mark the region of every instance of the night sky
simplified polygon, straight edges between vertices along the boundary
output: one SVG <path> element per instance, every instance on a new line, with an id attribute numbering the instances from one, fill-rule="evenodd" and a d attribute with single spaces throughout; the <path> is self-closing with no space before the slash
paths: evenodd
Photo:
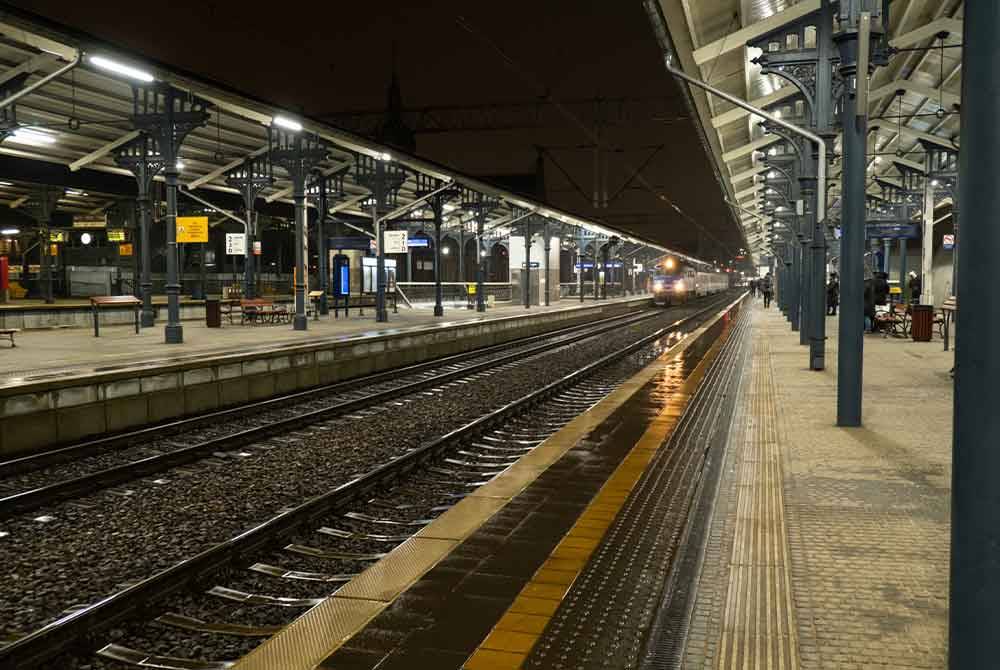
<path id="1" fill-rule="evenodd" d="M 420 3 L 388 2 L 269 3 L 180 1 L 137 5 L 134 1 L 69 2 L 54 0 L 22 0 L 13 4 L 132 51 L 227 84 L 300 113 L 316 117 L 346 111 L 384 109 L 394 60 L 405 107 L 480 105 L 537 100 L 547 95 L 560 102 L 594 98 L 661 98 L 657 111 L 626 125 L 604 130 L 605 143 L 615 149 L 609 160 L 609 191 L 615 194 L 658 145 L 665 145 L 641 172 L 651 185 L 726 244 L 728 252 L 702 234 L 701 254 L 708 257 L 727 258 L 739 245 L 739 238 L 690 120 L 675 120 L 687 114 L 674 83 L 665 72 L 648 21 L 639 0 L 510 0 L 502 3 L 447 0 Z M 588 193 L 592 183 L 593 155 L 590 139 L 569 120 L 555 115 L 551 128 L 418 134 L 416 153 L 478 176 L 533 173 L 539 145 Z M 699 252 L 697 228 L 636 182 L 606 209 L 595 210 L 549 157 L 544 172 L 550 202 L 690 252 Z"/>

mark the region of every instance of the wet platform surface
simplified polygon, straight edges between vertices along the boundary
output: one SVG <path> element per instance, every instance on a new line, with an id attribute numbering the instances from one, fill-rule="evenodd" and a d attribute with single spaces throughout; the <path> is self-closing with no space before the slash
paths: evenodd
<path id="1" fill-rule="evenodd" d="M 836 428 L 836 319 L 829 319 L 828 371 L 808 371 L 806 352 L 779 312 L 762 310 L 759 301 L 749 313 L 739 349 L 717 345 L 719 367 L 700 370 L 667 368 L 643 382 L 614 411 L 591 423 L 585 437 L 418 579 L 379 609 L 356 615 L 359 626 L 308 667 L 353 670 L 420 668 L 480 670 L 586 670 L 598 668 L 749 670 L 941 668 L 946 666 L 952 355 L 934 343 L 865 337 L 865 428 Z M 696 482 L 670 481 L 665 463 L 682 457 L 686 442 L 707 455 Z M 662 523 L 657 501 L 679 495 L 689 499 L 686 527 Z M 261 658 L 250 654 L 237 668 L 264 668 Z M 731 385 L 713 385 L 719 368 L 729 370 Z M 708 412 L 727 403 L 729 411 Z"/>
<path id="2" fill-rule="evenodd" d="M 430 308 L 401 308 L 397 314 L 390 313 L 388 323 L 375 323 L 373 309 L 365 309 L 362 316 L 353 308 L 350 316 L 310 318 L 307 331 L 295 331 L 290 324 L 252 326 L 239 324 L 239 316 L 232 325 L 224 316 L 222 328 L 208 328 L 201 321 L 183 321 L 184 343 L 179 345 L 164 344 L 164 319 L 136 334 L 132 325 L 101 326 L 100 337 L 94 337 L 92 330 L 82 328 L 22 331 L 16 335 L 16 348 L 0 346 L 0 387 L 57 379 L 67 376 L 123 370 L 137 366 L 154 367 L 160 365 L 203 360 L 207 357 L 236 353 L 245 354 L 277 350 L 285 345 L 306 344 L 327 339 L 335 341 L 434 328 L 447 328 L 455 324 L 571 309 L 581 306 L 581 302 L 567 299 L 546 306 L 501 305 L 490 309 L 484 314 L 461 308 L 446 309 L 443 317 L 434 317 Z M 642 296 L 584 302 L 585 307 L 627 300 L 641 300 Z"/>
<path id="3" fill-rule="evenodd" d="M 714 328 L 704 327 L 624 383 L 587 412 L 577 417 L 496 479 L 477 490 L 417 536 L 454 539 L 453 548 L 425 547 L 424 552 L 439 555 L 431 564 L 411 565 L 421 556 L 400 556 L 392 568 L 377 564 L 368 571 L 373 577 L 347 586 L 236 664 L 240 670 L 259 670 L 270 667 L 359 669 L 428 668 L 441 669 L 518 667 L 557 610 L 651 457 L 678 421 L 697 384 L 700 360 L 724 325 L 721 319 Z M 465 536 L 441 532 L 436 526 L 462 507 L 479 508 L 478 521 Z M 408 573 L 414 575 L 409 583 L 392 587 Z M 319 656 L 317 639 L 330 650 Z M 405 544 L 382 561 L 392 560 Z"/>

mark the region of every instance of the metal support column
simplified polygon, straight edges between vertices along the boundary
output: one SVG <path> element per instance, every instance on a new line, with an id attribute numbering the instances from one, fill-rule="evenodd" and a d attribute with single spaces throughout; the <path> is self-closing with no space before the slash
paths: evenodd
<path id="1" fill-rule="evenodd" d="M 963 218 L 962 263 L 958 272 L 958 294 L 969 308 L 962 312 L 962 346 L 956 347 L 952 467 L 950 594 L 949 619 L 949 669 L 974 670 L 996 667 L 997 631 L 1000 627 L 1000 564 L 996 552 L 1000 541 L 1000 497 L 997 493 L 997 482 L 1000 478 L 1000 414 L 996 410 L 996 381 L 1000 373 L 1000 348 L 996 344 L 997 316 L 1000 312 L 1000 296 L 991 285 L 1000 251 L 1000 231 L 995 220 L 1000 207 L 1000 190 L 995 187 L 1000 168 L 1000 93 L 993 68 L 1000 59 L 1000 4 L 992 0 L 968 0 L 964 7 L 962 119 L 962 146 L 959 158 L 959 201 L 969 214 Z"/>
<path id="2" fill-rule="evenodd" d="M 484 262 L 483 245 L 482 241 L 484 230 L 484 226 L 485 212 L 477 211 L 476 216 L 477 233 L 476 238 L 476 312 L 486 312 L 486 306 L 485 297 L 483 293 L 483 280 Z"/>
<path id="3" fill-rule="evenodd" d="M 845 84 L 844 99 L 842 105 L 842 203 L 841 212 L 842 230 L 840 259 L 841 277 L 840 313 L 838 339 L 838 375 L 837 426 L 860 426 L 862 422 L 862 401 L 864 298 L 863 294 L 866 211 L 866 171 L 867 103 L 859 103 L 859 94 L 868 99 L 861 89 L 867 87 L 868 61 L 868 37 L 859 40 L 860 33 L 868 31 L 868 27 L 857 25 L 862 22 L 857 13 L 852 14 L 854 0 L 839 10 L 847 19 L 835 38 L 841 54 L 840 72 Z"/>
<path id="4" fill-rule="evenodd" d="M 899 272 L 900 294 L 900 299 L 904 304 L 909 302 L 907 294 L 907 239 L 904 237 L 899 239 L 900 268 Z"/>
<path id="5" fill-rule="evenodd" d="M 143 328 L 152 327 L 155 321 L 155 313 L 152 306 L 151 253 L 150 242 L 151 214 L 151 201 L 149 195 L 149 184 L 141 185 L 144 180 L 140 180 L 139 196 L 137 200 L 140 218 L 140 232 L 141 276 L 140 283 L 142 305 L 140 319 L 140 323 Z"/>
<path id="6" fill-rule="evenodd" d="M 383 160 L 377 160 L 375 166 L 374 193 L 374 203 L 372 207 L 373 225 L 377 245 L 376 280 L 376 322 L 388 322 L 386 302 L 385 249 L 384 232 L 385 226 L 379 215 L 380 204 L 386 200 L 385 185 L 385 165 Z"/>
<path id="7" fill-rule="evenodd" d="M 443 316 L 443 295 L 441 282 L 442 278 L 442 237 L 441 233 L 443 222 L 443 207 L 444 201 L 443 196 L 438 195 L 432 199 L 431 204 L 434 219 L 435 233 L 434 269 L 435 297 L 434 316 Z"/>
<path id="8" fill-rule="evenodd" d="M 921 276 L 921 285 L 922 293 L 920 298 L 921 304 L 934 305 L 933 288 L 934 212 L 934 190 L 930 179 L 925 179 L 922 219 L 923 220 Z"/>
<path id="9" fill-rule="evenodd" d="M 183 327 L 180 322 L 179 306 L 180 282 L 179 278 L 178 257 L 177 228 L 176 222 L 178 209 L 177 204 L 178 172 L 176 165 L 176 158 L 170 149 L 166 152 L 167 161 L 164 167 L 164 172 L 166 183 L 166 202 L 167 206 L 166 225 L 166 259 L 167 279 L 166 284 L 167 306 L 167 323 L 165 327 L 165 342 L 169 344 L 179 344 L 183 342 Z"/>
<path id="10" fill-rule="evenodd" d="M 550 229 L 548 220 L 545 220 L 543 231 L 544 239 L 544 282 L 545 286 L 544 293 L 544 305 L 549 307 L 550 303 L 551 282 L 550 271 L 551 240 Z"/>
<path id="11" fill-rule="evenodd" d="M 298 178 L 293 177 L 293 194 L 295 225 L 295 266 L 294 299 L 295 313 L 293 319 L 293 329 L 299 331 L 308 329 L 308 322 L 306 311 L 307 263 L 306 265 L 308 244 L 307 233 L 307 215 L 305 181 L 303 174 Z"/>
<path id="12" fill-rule="evenodd" d="M 812 304 L 811 295 L 808 289 L 811 269 L 811 262 L 809 250 L 810 238 L 805 234 L 801 234 L 799 238 L 800 247 L 799 256 L 801 262 L 799 283 L 800 297 L 799 345 L 808 345 L 808 333 L 814 309 Z M 805 217 L 800 217 L 800 229 L 806 230 L 808 226 Z"/>
<path id="13" fill-rule="evenodd" d="M 329 282 L 328 254 L 327 247 L 326 222 L 328 215 L 327 182 L 321 175 L 318 185 L 319 190 L 318 211 L 316 221 L 316 237 L 318 284 L 317 289 L 321 291 L 317 306 L 317 310 L 320 315 L 325 316 L 329 314 L 328 302 Z"/>
<path id="14" fill-rule="evenodd" d="M 524 295 L 524 307 L 530 310 L 531 300 L 531 278 L 530 274 L 532 230 L 530 220 L 524 224 L 525 233 L 524 237 L 525 253 L 525 266 L 522 278 Z"/>

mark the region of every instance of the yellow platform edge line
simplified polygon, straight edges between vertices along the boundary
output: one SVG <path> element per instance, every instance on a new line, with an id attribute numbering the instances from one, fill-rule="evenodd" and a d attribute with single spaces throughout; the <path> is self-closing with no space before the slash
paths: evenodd
<path id="1" fill-rule="evenodd" d="M 537 446 L 506 471 L 469 495 L 379 562 L 369 568 L 236 662 L 232 670 L 313 670 L 391 604 L 405 589 L 388 598 L 347 595 L 364 582 L 369 582 L 382 563 L 416 538 L 452 540 L 456 545 L 472 534 L 563 455 L 604 422 L 637 392 L 687 350 L 698 338 L 744 299 L 744 294 L 720 310 L 702 326 L 686 334 L 656 359 L 620 385 L 606 397 Z M 562 581 L 569 585 L 585 564 L 578 558 L 556 558 L 550 557 L 534 577 L 538 585 Z M 574 537 L 599 539 L 611 522 L 611 518 L 590 517 L 574 526 Z M 557 451 L 545 466 L 517 468 L 520 463 L 544 447 Z M 406 575 L 399 574 L 403 566 L 397 566 L 395 577 L 410 586 L 447 555 L 428 565 L 423 565 Z M 540 622 L 535 619 L 518 617 L 537 617 L 531 612 L 507 612 L 513 616 L 506 621 L 519 621 L 530 630 Z M 526 656 L 502 652 L 488 655 L 493 659 L 510 660 L 510 656 Z M 674 396 L 687 402 L 690 394 L 680 387 Z M 664 409 L 663 415 L 682 414 L 671 405 Z M 614 490 L 619 493 L 630 488 L 619 482 Z M 478 513 L 480 517 L 477 524 L 469 518 Z M 528 632 L 509 628 L 510 632 Z"/>
<path id="2" fill-rule="evenodd" d="M 590 557 L 655 454 L 672 433 L 698 387 L 729 335 L 728 329 L 712 345 L 671 398 L 671 402 L 652 419 L 646 429 L 560 542 L 551 553 L 549 558 L 524 587 L 498 622 L 463 665 L 464 670 L 520 670 L 545 627 L 576 579 L 585 568 Z M 546 580 L 551 578 L 552 564 L 567 566 L 562 572 L 571 583 L 555 591 L 545 591 Z M 533 627 L 530 631 L 519 625 L 518 615 L 530 612 L 533 616 Z M 589 522 L 600 518 L 602 526 L 597 537 L 592 532 Z M 577 543 L 581 532 L 586 533 L 590 542 L 583 548 Z M 696 333 L 700 334 L 716 323 L 723 312 Z M 545 593 L 551 594 L 548 605 L 539 602 L 547 598 L 538 596 Z M 723 311 L 731 310 L 735 303 Z"/>

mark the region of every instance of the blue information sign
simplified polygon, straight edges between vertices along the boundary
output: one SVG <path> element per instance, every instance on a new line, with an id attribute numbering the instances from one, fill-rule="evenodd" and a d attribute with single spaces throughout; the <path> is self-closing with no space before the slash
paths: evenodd
<path id="1" fill-rule="evenodd" d="M 429 247 L 429 239 L 422 237 L 412 237 L 407 239 L 407 246 L 411 248 L 418 247 Z"/>
<path id="2" fill-rule="evenodd" d="M 920 235 L 920 230 L 918 224 L 879 222 L 868 222 L 866 225 L 866 237 L 869 239 L 919 239 Z"/>

